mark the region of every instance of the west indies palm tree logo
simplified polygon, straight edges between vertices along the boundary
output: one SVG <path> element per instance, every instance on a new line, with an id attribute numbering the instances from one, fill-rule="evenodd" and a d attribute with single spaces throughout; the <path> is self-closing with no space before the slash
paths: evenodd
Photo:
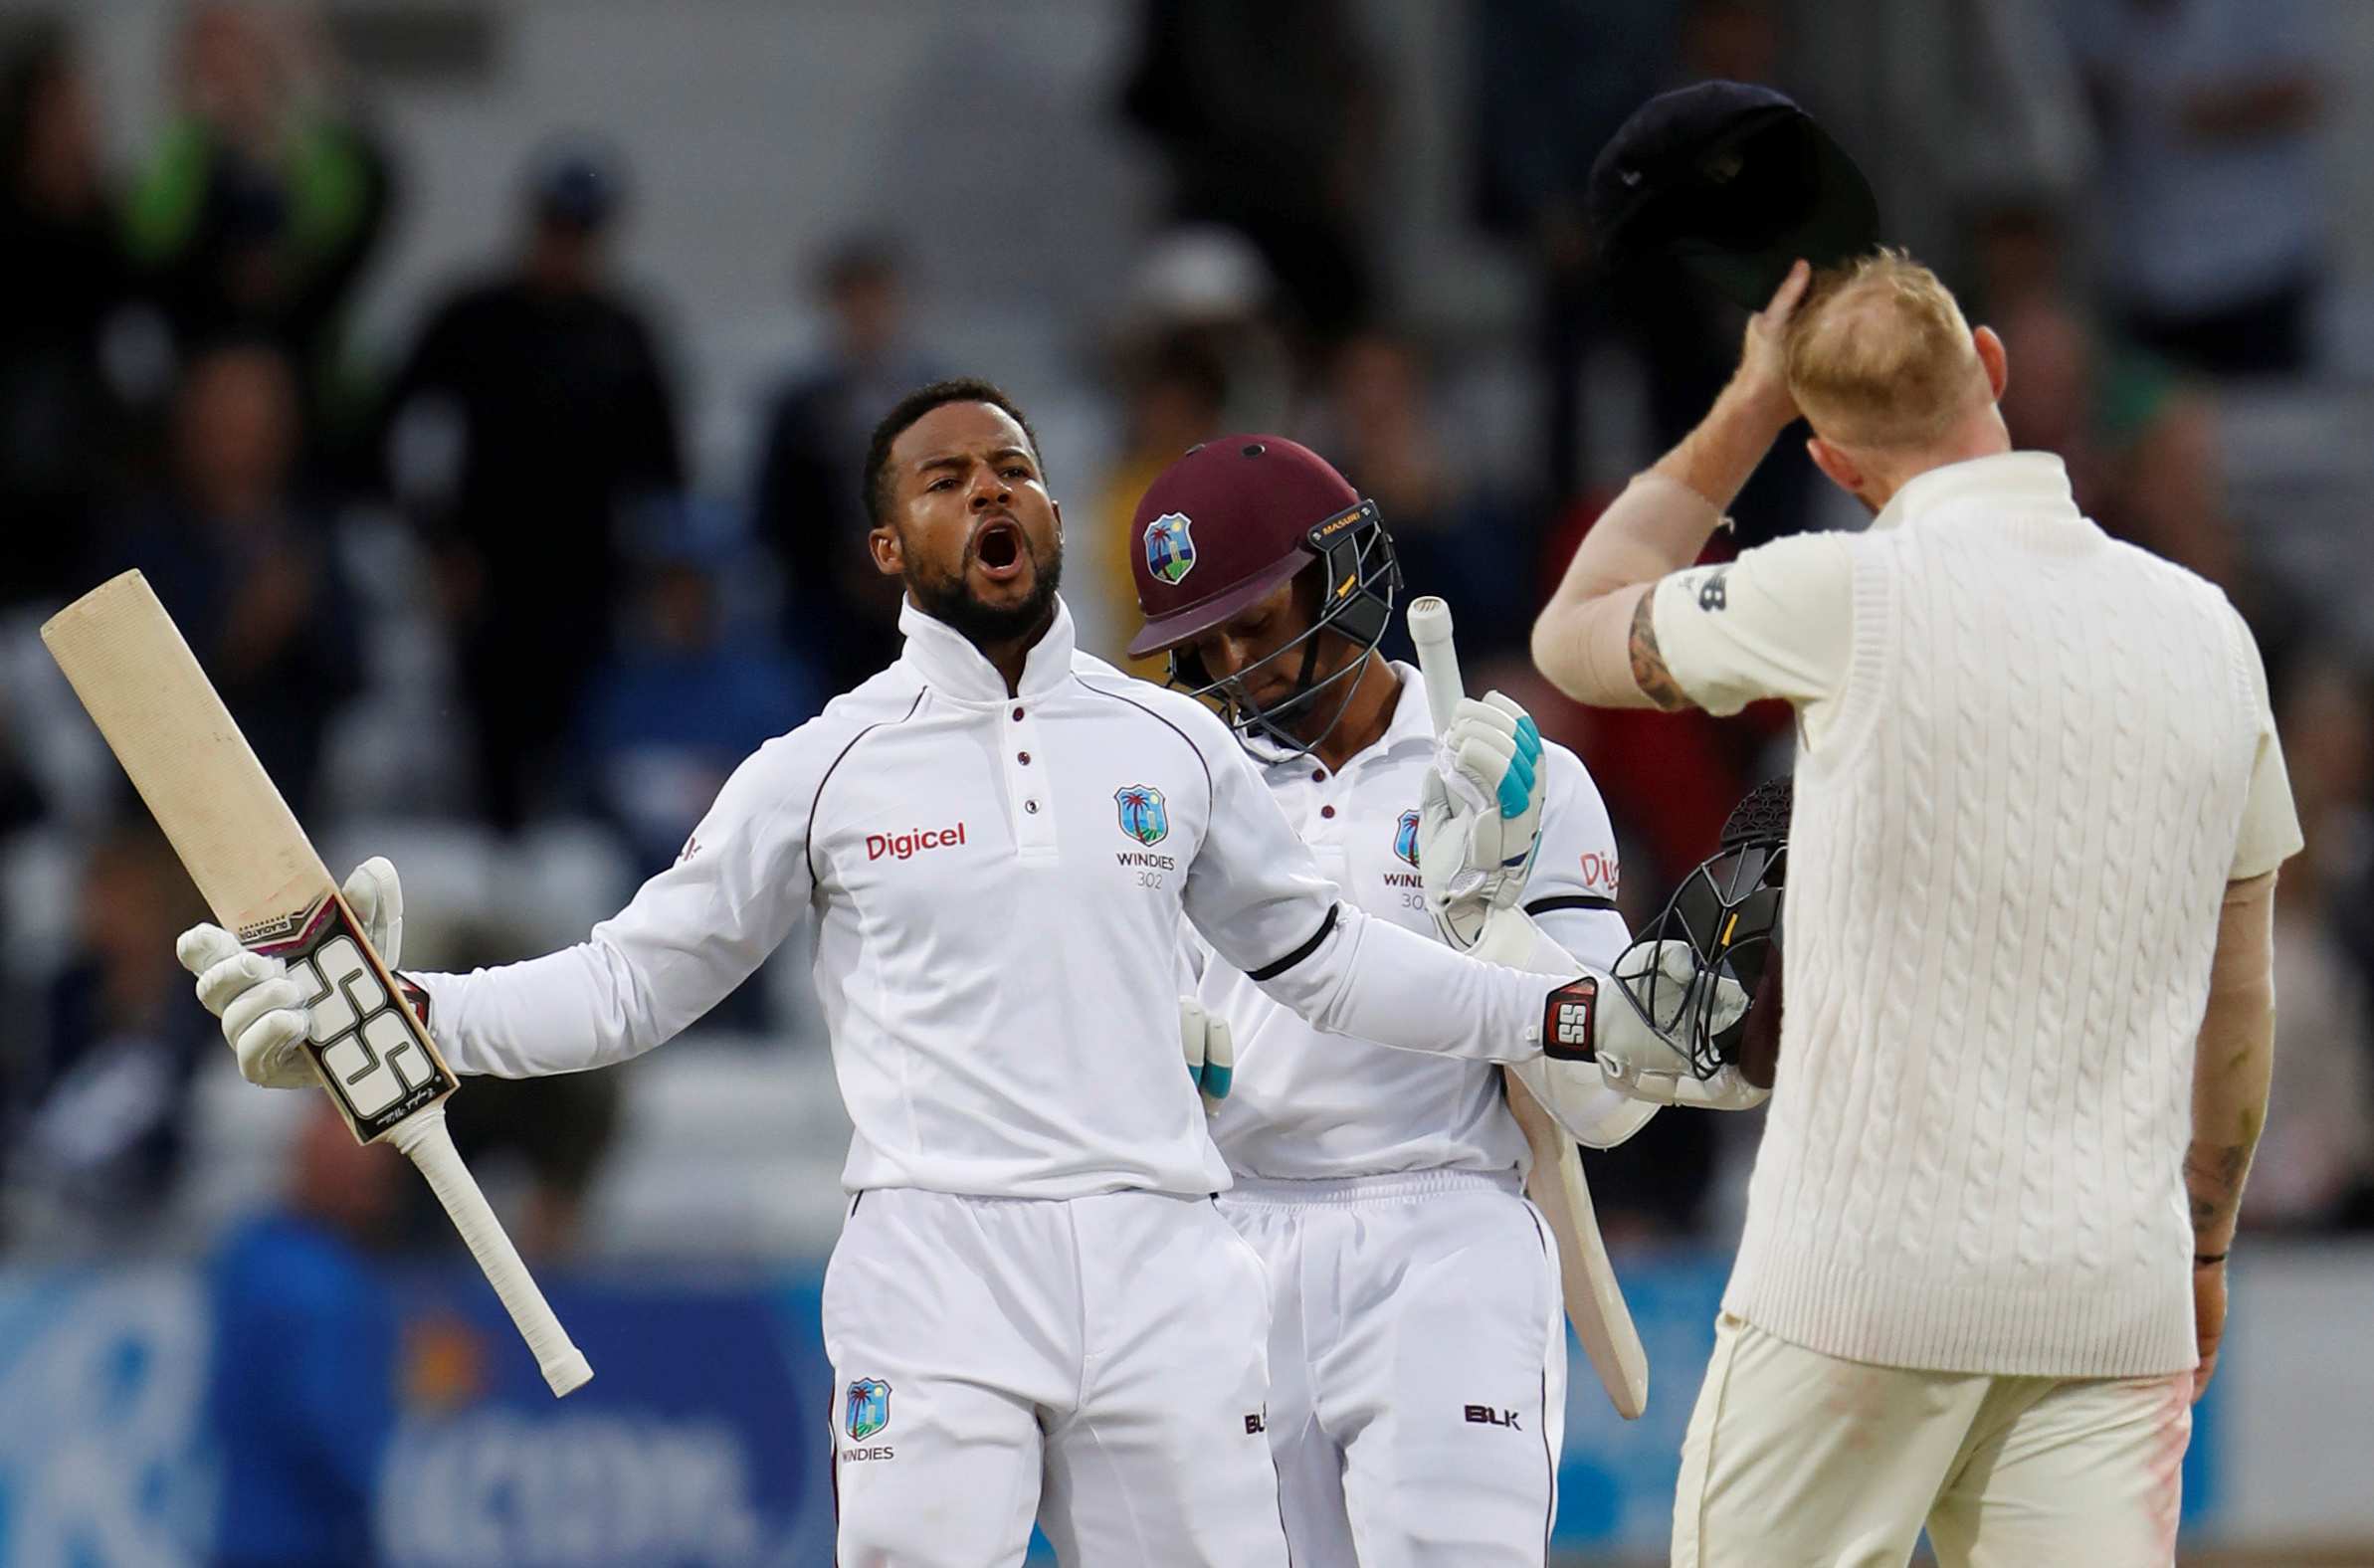
<path id="1" fill-rule="evenodd" d="M 1184 513 L 1170 512 L 1157 517 L 1146 529 L 1143 537 L 1149 571 L 1159 580 L 1167 584 L 1177 584 L 1191 571 L 1197 559 L 1195 546 L 1191 536 L 1191 521 Z"/>
<path id="2" fill-rule="evenodd" d="M 1417 867 L 1419 862 L 1418 841 L 1420 822 L 1420 813 L 1414 809 L 1401 814 L 1398 820 L 1392 853 L 1412 867 Z"/>
<path id="3" fill-rule="evenodd" d="M 1142 844 L 1149 847 L 1162 841 L 1168 834 L 1167 810 L 1162 792 L 1154 786 L 1133 784 L 1120 788 L 1115 794 L 1120 830 Z"/>
<path id="4" fill-rule="evenodd" d="M 852 1440 L 861 1442 L 885 1429 L 890 1421 L 889 1400 L 891 1390 L 887 1381 L 875 1378 L 863 1378 L 852 1381 L 847 1387 L 845 1429 Z"/>

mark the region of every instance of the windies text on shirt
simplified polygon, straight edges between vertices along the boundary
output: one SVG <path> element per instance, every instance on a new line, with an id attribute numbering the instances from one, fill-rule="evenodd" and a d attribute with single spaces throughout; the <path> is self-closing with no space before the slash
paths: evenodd
<path id="1" fill-rule="evenodd" d="M 920 852 L 947 847 L 963 846 L 966 842 L 966 826 L 960 821 L 951 827 L 937 830 L 918 830 L 896 835 L 869 835 L 866 842 L 869 862 L 887 855 L 903 861 Z"/>

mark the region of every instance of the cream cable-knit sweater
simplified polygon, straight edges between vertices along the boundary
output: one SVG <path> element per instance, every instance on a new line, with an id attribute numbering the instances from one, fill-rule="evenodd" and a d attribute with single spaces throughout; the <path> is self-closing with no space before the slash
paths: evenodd
<path id="1" fill-rule="evenodd" d="M 2108 538 L 2069 507 L 1997 503 L 1964 491 L 1854 541 L 1854 649 L 1848 686 L 1823 743 L 1798 763 L 1785 918 L 1788 982 L 1782 1061 L 1725 1309 L 1781 1337 L 1839 1357 L 1935 1370 L 2075 1376 L 2165 1374 L 2194 1364 L 2188 1220 L 2180 1166 L 2190 1133 L 2191 1069 L 2223 889 L 2233 861 L 2258 735 L 2249 634 L 2216 589 L 2181 569 Z"/>

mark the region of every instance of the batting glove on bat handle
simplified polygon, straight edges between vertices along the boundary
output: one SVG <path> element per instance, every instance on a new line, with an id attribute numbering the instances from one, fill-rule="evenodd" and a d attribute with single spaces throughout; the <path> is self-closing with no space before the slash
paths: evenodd
<path id="1" fill-rule="evenodd" d="M 1520 899 L 1538 842 L 1546 770 L 1538 728 L 1520 706 L 1496 690 L 1480 699 L 1460 699 L 1439 738 L 1436 761 L 1422 784 L 1418 862 L 1428 908 L 1447 943 L 1463 951 L 1476 945 L 1490 914 Z"/>

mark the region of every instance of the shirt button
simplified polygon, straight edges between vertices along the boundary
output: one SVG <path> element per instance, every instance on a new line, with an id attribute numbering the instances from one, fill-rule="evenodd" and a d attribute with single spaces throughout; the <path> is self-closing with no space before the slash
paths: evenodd
<path id="1" fill-rule="evenodd" d="M 1326 776 L 1323 768 L 1314 768 L 1311 774 L 1311 778 L 1313 782 L 1322 782 Z"/>
<path id="2" fill-rule="evenodd" d="M 1026 800 L 1024 804 L 1026 813 L 1031 814 L 1036 814 L 1040 809 L 1038 803 L 1034 800 Z"/>
<path id="3" fill-rule="evenodd" d="M 1325 819 L 1332 819 L 1336 814 L 1335 808 L 1331 805 L 1322 805 L 1320 813 L 1321 817 Z"/>
<path id="4" fill-rule="evenodd" d="M 1023 765 L 1028 765 L 1031 761 L 1031 754 L 1026 751 L 1018 752 L 1018 762 Z"/>
<path id="5" fill-rule="evenodd" d="M 1025 717 L 1025 707 L 1018 705 L 1012 709 L 1011 715 L 1014 720 L 1019 721 Z"/>

